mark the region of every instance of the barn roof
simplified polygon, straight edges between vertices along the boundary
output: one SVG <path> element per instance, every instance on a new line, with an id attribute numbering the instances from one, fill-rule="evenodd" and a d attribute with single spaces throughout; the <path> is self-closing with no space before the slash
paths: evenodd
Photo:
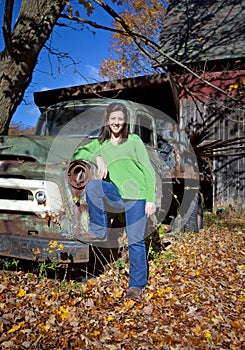
<path id="1" fill-rule="evenodd" d="M 245 0 L 171 0 L 167 12 L 159 40 L 159 44 L 162 52 L 166 53 L 175 59 L 183 63 L 187 63 L 219 60 L 245 58 Z M 158 61 L 163 65 L 168 65 L 173 63 L 162 55 L 158 55 Z"/>
<path id="2" fill-rule="evenodd" d="M 98 98 L 98 97 L 105 98 L 114 98 L 125 99 L 155 107 L 156 108 L 164 112 L 175 119 L 177 112 L 177 94 L 170 75 L 164 74 L 160 74 L 141 76 L 116 80 L 114 81 L 107 81 L 77 86 L 66 87 L 57 89 L 38 92 L 34 92 L 34 100 L 37 106 L 41 109 L 53 104 L 64 101 L 81 99 Z"/>

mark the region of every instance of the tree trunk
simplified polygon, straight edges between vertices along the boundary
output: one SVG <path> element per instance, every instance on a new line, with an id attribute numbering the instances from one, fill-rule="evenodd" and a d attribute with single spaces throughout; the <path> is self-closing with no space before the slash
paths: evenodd
<path id="1" fill-rule="evenodd" d="M 66 4 L 66 0 L 22 0 L 21 9 L 12 33 L 5 33 L 5 39 L 6 47 L 0 54 L 0 134 L 7 134 L 9 125 L 12 117 L 17 107 L 21 102 L 25 91 L 32 79 L 32 74 L 36 64 L 38 56 L 45 43 L 48 39 L 58 19 Z M 8 1 L 6 0 L 6 9 L 8 5 Z"/>

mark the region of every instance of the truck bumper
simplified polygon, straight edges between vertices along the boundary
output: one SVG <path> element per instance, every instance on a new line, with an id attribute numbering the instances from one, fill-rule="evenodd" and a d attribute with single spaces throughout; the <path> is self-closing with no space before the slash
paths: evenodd
<path id="1" fill-rule="evenodd" d="M 14 257 L 16 258 L 34 261 L 52 261 L 66 263 L 84 263 L 89 261 L 89 245 L 84 243 L 79 242 L 70 240 L 63 240 L 63 239 L 51 241 L 50 239 L 45 238 L 41 238 L 34 236 L 22 237 L 24 236 L 2 233 L 0 233 L 0 255 L 8 257 Z"/>

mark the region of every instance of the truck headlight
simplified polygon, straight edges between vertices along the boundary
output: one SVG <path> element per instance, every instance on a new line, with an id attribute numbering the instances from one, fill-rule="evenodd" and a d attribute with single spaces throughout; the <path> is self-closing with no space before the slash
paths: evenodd
<path id="1" fill-rule="evenodd" d="M 35 195 L 36 201 L 37 199 L 38 204 L 42 204 L 46 202 L 47 199 L 46 194 L 44 191 L 40 190 L 41 191 L 37 191 Z"/>

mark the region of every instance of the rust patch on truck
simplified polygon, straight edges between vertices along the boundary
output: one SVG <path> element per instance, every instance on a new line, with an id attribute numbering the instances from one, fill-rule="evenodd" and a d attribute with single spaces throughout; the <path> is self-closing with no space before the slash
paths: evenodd
<path id="1" fill-rule="evenodd" d="M 73 196 L 73 201 L 77 207 L 75 219 L 75 228 L 74 233 L 79 233 L 83 230 L 88 230 L 88 206 L 84 198 L 84 193 L 85 187 L 88 182 L 93 179 L 98 179 L 98 175 L 97 168 L 92 164 L 88 162 L 81 160 L 76 160 L 70 162 L 67 168 L 66 175 L 68 184 L 69 184 L 72 190 Z"/>

